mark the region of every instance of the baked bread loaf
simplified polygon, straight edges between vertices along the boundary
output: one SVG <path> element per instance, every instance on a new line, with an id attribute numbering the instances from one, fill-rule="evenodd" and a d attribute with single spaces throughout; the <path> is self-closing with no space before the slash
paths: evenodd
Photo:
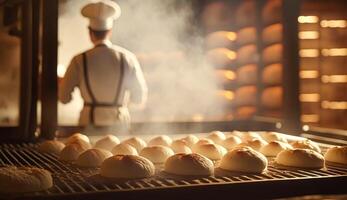
<path id="1" fill-rule="evenodd" d="M 282 86 L 276 86 L 274 87 L 269 87 L 263 90 L 262 94 L 261 95 L 261 102 L 264 107 L 272 109 L 276 109 L 281 108 L 283 100 L 283 91 Z"/>
<path id="2" fill-rule="evenodd" d="M 320 154 L 313 150 L 309 149 L 287 149 L 282 151 L 276 156 L 275 160 L 276 164 L 277 164 L 283 167 L 306 168 L 309 169 L 319 169 L 324 167 L 324 157 Z"/>
<path id="3" fill-rule="evenodd" d="M 265 5 L 262 12 L 262 19 L 263 19 L 265 24 L 271 24 L 280 22 L 282 18 L 282 11 L 281 13 L 282 7 L 282 0 L 269 0 Z"/>
<path id="4" fill-rule="evenodd" d="M 347 146 L 335 146 L 337 147 L 332 147 L 328 149 L 324 156 L 326 161 L 333 163 L 344 164 L 342 165 L 347 165 Z"/>
<path id="5" fill-rule="evenodd" d="M 148 142 L 148 146 L 152 146 L 159 145 L 170 147 L 172 142 L 172 140 L 169 136 L 165 135 L 160 135 L 162 136 L 158 136 L 153 138 Z"/>
<path id="6" fill-rule="evenodd" d="M 138 153 L 136 149 L 132 146 L 128 144 L 122 143 L 117 145 L 111 150 L 111 151 L 113 155 L 138 155 Z"/>
<path id="7" fill-rule="evenodd" d="M 214 167 L 213 162 L 204 156 L 195 153 L 189 154 L 180 153 L 172 156 L 167 159 L 165 163 L 164 170 L 166 173 L 183 176 L 209 176 L 213 175 L 214 169 Z"/>
<path id="8" fill-rule="evenodd" d="M 277 85 L 281 84 L 283 80 L 282 77 L 283 71 L 282 64 L 278 63 L 277 63 L 266 66 L 263 70 L 262 75 L 262 80 L 265 85 Z"/>
<path id="9" fill-rule="evenodd" d="M 305 140 L 301 140 L 292 142 L 291 144 L 293 148 L 304 149 L 310 149 L 315 151 L 319 153 L 321 153 L 321 150 L 317 143 L 314 142 L 310 140 L 306 139 Z"/>
<path id="10" fill-rule="evenodd" d="M 152 162 L 145 158 L 140 156 L 130 155 L 115 155 L 105 160 L 102 164 L 100 170 L 100 175 L 103 177 L 109 178 L 124 179 L 138 179 L 145 178 L 153 176 L 155 172 L 155 168 Z"/>
<path id="11" fill-rule="evenodd" d="M 245 142 L 246 142 L 250 140 L 257 139 L 262 139 L 262 137 L 256 132 L 250 131 L 248 132 L 242 132 L 238 135 L 244 143 Z"/>
<path id="12" fill-rule="evenodd" d="M 182 138 L 183 140 L 187 142 L 187 144 L 190 148 L 194 146 L 193 145 L 199 141 L 199 138 L 197 136 L 189 134 L 190 135 L 185 136 L 187 137 Z"/>
<path id="13" fill-rule="evenodd" d="M 122 142 L 122 143 L 130 145 L 134 147 L 137 151 L 138 152 L 140 152 L 143 148 L 147 146 L 146 142 L 140 138 L 136 137 L 132 137 L 128 139 Z"/>
<path id="14" fill-rule="evenodd" d="M 256 31 L 255 27 L 249 26 L 251 27 L 247 27 L 240 29 L 237 33 L 237 42 L 239 46 L 243 46 L 241 45 L 256 43 Z"/>
<path id="15" fill-rule="evenodd" d="M 258 109 L 254 106 L 242 106 L 237 108 L 236 107 L 235 118 L 238 119 L 249 119 L 255 115 L 257 110 Z"/>
<path id="16" fill-rule="evenodd" d="M 203 144 L 199 145 L 195 145 L 192 152 L 200 154 L 210 159 L 211 160 L 220 160 L 227 152 L 227 150 L 223 147 L 221 145 L 215 144 Z"/>
<path id="17" fill-rule="evenodd" d="M 45 190 L 51 188 L 53 185 L 53 181 L 51 173 L 47 170 L 33 167 L 20 167 L 11 166 L 7 167 L 0 167 L 0 193 L 16 193 L 33 192 Z"/>
<path id="18" fill-rule="evenodd" d="M 256 21 L 256 6 L 255 1 L 241 1 L 240 4 L 236 10 L 235 19 L 236 17 L 236 24 L 240 27 L 250 26 L 254 26 Z"/>
<path id="19" fill-rule="evenodd" d="M 284 136 L 279 133 L 275 132 L 265 132 L 261 134 L 261 136 L 264 140 L 268 142 L 277 141 L 285 142 L 286 144 L 287 140 Z"/>
<path id="20" fill-rule="evenodd" d="M 236 57 L 236 53 L 233 51 L 226 48 L 218 48 L 210 50 L 207 53 L 207 58 L 210 63 L 217 67 L 225 67 L 234 64 Z"/>
<path id="21" fill-rule="evenodd" d="M 239 65 L 254 64 L 258 62 L 258 56 L 257 49 L 256 45 L 252 44 L 248 44 L 250 45 L 246 45 L 238 49 L 236 55 L 237 53 L 237 62 Z"/>
<path id="22" fill-rule="evenodd" d="M 263 30 L 262 37 L 264 44 L 267 45 L 277 43 L 281 43 L 282 41 L 282 34 L 283 30 L 282 28 L 282 24 L 278 23 L 279 24 L 275 24 L 268 26 Z"/>
<path id="23" fill-rule="evenodd" d="M 120 141 L 116 136 L 112 135 L 107 135 L 105 136 L 96 142 L 94 146 L 96 148 L 104 149 L 108 151 L 111 151 L 112 150 L 114 146 L 118 145 L 120 142 Z"/>
<path id="24" fill-rule="evenodd" d="M 67 138 L 66 142 L 65 143 L 65 144 L 69 144 L 77 140 L 81 140 L 87 143 L 90 143 L 90 141 L 88 137 L 88 136 L 85 135 L 80 133 L 76 133 Z"/>
<path id="25" fill-rule="evenodd" d="M 249 65 L 245 65 L 238 68 L 236 72 L 237 76 L 236 74 L 237 79 L 237 83 L 241 85 L 247 85 L 256 84 L 257 80 L 257 65 L 255 64 L 247 64 Z"/>
<path id="26" fill-rule="evenodd" d="M 48 140 L 43 142 L 38 145 L 38 150 L 42 153 L 47 153 L 59 155 L 62 150 L 65 146 L 65 144 L 59 141 L 55 140 Z"/>
<path id="27" fill-rule="evenodd" d="M 221 144 L 226 138 L 225 134 L 223 132 L 219 131 L 212 131 L 207 137 L 207 138 L 212 140 L 213 142 L 217 144 Z"/>
<path id="28" fill-rule="evenodd" d="M 153 162 L 151 163 L 157 164 L 161 164 L 165 162 L 167 158 L 173 155 L 175 155 L 174 154 L 173 150 L 168 147 L 159 145 L 155 145 L 157 146 L 151 146 L 143 148 L 141 152 L 140 151 L 140 156 L 143 156 Z"/>
<path id="29" fill-rule="evenodd" d="M 277 156 L 278 153 L 286 149 L 290 149 L 292 148 L 289 144 L 278 141 L 272 141 L 270 142 L 264 146 L 260 148 L 260 152 L 266 156 L 270 157 L 274 157 Z"/>
<path id="30" fill-rule="evenodd" d="M 256 86 L 243 86 L 236 89 L 235 94 L 235 103 L 237 106 L 256 105 L 256 100 L 257 90 Z"/>
<path id="31" fill-rule="evenodd" d="M 81 154 L 88 149 L 85 146 L 77 144 L 78 143 L 72 143 L 74 144 L 69 144 L 65 146 L 63 150 L 61 152 L 59 156 L 59 159 L 65 161 L 73 161 L 77 160 L 77 159 L 80 155 Z"/>
<path id="32" fill-rule="evenodd" d="M 171 145 L 171 149 L 176 153 L 192 153 L 191 149 L 188 147 L 190 146 L 188 146 L 186 141 L 182 139 L 178 139 L 180 140 L 174 140 Z"/>
<path id="33" fill-rule="evenodd" d="M 216 31 L 218 32 L 213 32 L 208 35 L 207 36 L 205 42 L 207 49 L 218 48 L 229 48 L 233 47 L 234 42 L 236 39 L 236 35 L 234 32 L 222 31 Z"/>
<path id="34" fill-rule="evenodd" d="M 264 64 L 267 65 L 276 63 L 280 63 L 282 60 L 282 48 L 283 50 L 282 44 L 275 44 L 270 46 L 269 46 L 264 49 L 263 52 L 262 56 Z"/>
<path id="35" fill-rule="evenodd" d="M 76 165 L 83 167 L 99 167 L 104 160 L 112 156 L 112 153 L 108 151 L 107 150 L 94 148 L 95 149 L 89 149 L 80 154 L 76 161 Z"/>
<path id="36" fill-rule="evenodd" d="M 223 170 L 231 171 L 235 172 L 256 173 L 260 173 L 264 172 L 267 168 L 268 162 L 265 156 L 249 147 L 237 147 L 227 153 L 221 160 L 220 165 L 219 167 Z"/>
<path id="37" fill-rule="evenodd" d="M 268 143 L 265 140 L 261 139 L 255 139 L 257 138 L 249 140 L 248 140 L 239 144 L 239 145 L 236 146 L 241 147 L 246 147 L 244 146 L 250 147 L 255 150 L 258 151 L 264 146 Z"/>
<path id="38" fill-rule="evenodd" d="M 199 141 L 195 143 L 193 147 L 191 148 L 193 149 L 197 146 L 204 144 L 214 144 L 214 143 L 211 139 L 205 138 L 201 138 L 203 139 L 199 139 Z"/>
<path id="39" fill-rule="evenodd" d="M 242 142 L 240 138 L 236 136 L 232 135 L 231 135 L 225 139 L 222 143 L 222 146 L 229 150 L 233 149 L 235 147 Z"/>

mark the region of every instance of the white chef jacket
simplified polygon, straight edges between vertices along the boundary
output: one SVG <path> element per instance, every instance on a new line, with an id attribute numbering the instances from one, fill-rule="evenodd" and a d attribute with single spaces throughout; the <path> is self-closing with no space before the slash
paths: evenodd
<path id="1" fill-rule="evenodd" d="M 130 119 L 129 112 L 127 108 L 128 103 L 140 104 L 144 104 L 147 98 L 148 89 L 139 63 L 135 55 L 129 51 L 121 47 L 113 45 L 110 41 L 104 40 L 96 43 L 93 48 L 85 52 L 87 63 L 87 68 L 86 72 L 89 79 L 89 83 L 92 94 L 97 102 L 103 104 L 111 104 L 116 103 L 120 106 L 96 106 L 94 109 L 94 125 L 101 126 L 107 126 L 122 122 L 128 122 Z M 79 87 L 83 99 L 85 103 L 92 103 L 92 96 L 88 90 L 86 80 L 84 68 L 83 54 L 79 54 L 73 58 L 66 72 L 59 89 L 59 100 L 63 103 L 67 103 L 71 100 L 73 91 L 75 87 Z M 91 106 L 85 104 L 80 114 L 79 124 L 83 126 L 91 123 L 90 118 L 91 110 Z M 123 56 L 123 68 L 121 65 L 121 60 L 120 56 Z M 117 102 L 115 102 L 115 96 L 119 93 Z"/>

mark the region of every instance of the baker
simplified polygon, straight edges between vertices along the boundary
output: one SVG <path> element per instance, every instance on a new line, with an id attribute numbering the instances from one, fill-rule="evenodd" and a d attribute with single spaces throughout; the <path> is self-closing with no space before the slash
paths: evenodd
<path id="1" fill-rule="evenodd" d="M 112 33 L 113 22 L 121 15 L 121 9 L 115 2 L 109 1 L 101 1 L 103 2 L 92 3 L 88 4 L 82 8 L 81 13 L 83 16 L 89 19 L 89 34 L 94 47 L 82 53 L 75 56 L 68 67 L 64 77 L 59 84 L 59 100 L 63 103 L 67 103 L 71 101 L 72 97 L 72 93 L 75 87 L 79 88 L 84 102 L 84 106 L 80 114 L 79 124 L 82 126 L 92 125 L 93 126 L 107 126 L 128 125 L 130 121 L 130 117 L 128 109 L 129 104 L 141 105 L 143 106 L 147 98 L 147 86 L 139 63 L 135 55 L 129 51 L 121 47 L 112 44 L 110 40 Z"/>

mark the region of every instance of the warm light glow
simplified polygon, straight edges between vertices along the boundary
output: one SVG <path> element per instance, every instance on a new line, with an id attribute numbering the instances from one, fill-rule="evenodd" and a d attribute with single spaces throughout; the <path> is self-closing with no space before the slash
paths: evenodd
<path id="1" fill-rule="evenodd" d="M 232 41 L 236 40 L 237 36 L 236 33 L 232 32 L 226 32 L 227 38 Z"/>
<path id="2" fill-rule="evenodd" d="M 229 70 L 227 70 L 224 72 L 224 77 L 225 75 L 226 79 L 233 80 L 237 77 L 236 76 L 234 72 Z"/>
<path id="3" fill-rule="evenodd" d="M 275 125 L 277 129 L 283 128 L 282 127 L 282 123 L 278 122 L 277 121 Z"/>
<path id="4" fill-rule="evenodd" d="M 199 122 L 204 120 L 204 116 L 201 114 L 195 114 L 194 116 L 193 114 L 192 120 L 196 122 Z"/>
<path id="5" fill-rule="evenodd" d="M 322 49 L 322 55 L 325 56 L 347 56 L 347 48 L 333 48 L 329 49 Z"/>
<path id="6" fill-rule="evenodd" d="M 224 96 L 225 99 L 229 100 L 233 100 L 235 95 L 234 96 L 234 92 L 233 91 L 225 90 L 220 90 L 219 93 L 220 95 Z"/>
<path id="7" fill-rule="evenodd" d="M 63 78 L 65 74 L 66 70 L 66 67 L 64 65 L 60 64 L 58 64 L 57 69 L 57 76 L 61 78 Z"/>
<path id="8" fill-rule="evenodd" d="M 301 70 L 300 73 L 300 78 L 303 79 L 309 79 L 318 78 L 319 76 L 319 72 L 315 70 Z"/>
<path id="9" fill-rule="evenodd" d="M 321 27 L 326 28 L 346 28 L 347 26 L 347 20 L 322 20 L 320 23 Z"/>
<path id="10" fill-rule="evenodd" d="M 321 106 L 322 108 L 327 109 L 342 110 L 346 110 L 347 108 L 347 101 L 322 101 Z"/>
<path id="11" fill-rule="evenodd" d="M 303 125 L 302 128 L 303 131 L 307 131 L 311 128 L 307 125 Z"/>
<path id="12" fill-rule="evenodd" d="M 321 81 L 324 83 L 347 83 L 347 75 L 324 75 L 321 77 Z"/>
<path id="13" fill-rule="evenodd" d="M 305 115 L 301 115 L 301 120 L 302 122 L 311 123 L 319 122 L 319 115 L 315 114 L 303 114 Z"/>
<path id="14" fill-rule="evenodd" d="M 318 18 L 317 16 L 299 16 L 298 18 L 298 22 L 301 23 L 317 23 L 319 19 Z"/>
<path id="15" fill-rule="evenodd" d="M 312 93 L 308 94 L 300 94 L 299 98 L 301 102 L 318 102 L 320 99 L 320 94 L 315 93 Z"/>
<path id="16" fill-rule="evenodd" d="M 317 57 L 319 56 L 319 52 L 318 49 L 301 49 L 299 52 L 300 57 Z"/>
<path id="17" fill-rule="evenodd" d="M 299 39 L 318 39 L 319 37 L 319 33 L 316 31 L 302 31 L 300 32 L 299 33 Z"/>
<path id="18" fill-rule="evenodd" d="M 232 60 L 236 59 L 236 53 L 233 51 L 231 51 L 227 50 L 229 51 L 225 52 L 227 56 L 230 60 Z"/>

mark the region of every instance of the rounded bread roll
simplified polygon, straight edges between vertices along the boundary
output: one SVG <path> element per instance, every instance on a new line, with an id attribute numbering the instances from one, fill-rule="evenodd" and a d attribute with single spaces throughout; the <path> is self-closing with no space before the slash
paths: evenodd
<path id="1" fill-rule="evenodd" d="M 251 27 L 253 26 L 249 27 L 246 27 L 239 30 L 237 34 L 237 41 L 238 45 L 242 46 L 243 45 L 252 43 L 256 43 L 256 31 L 255 27 Z"/>
<path id="2" fill-rule="evenodd" d="M 99 167 L 104 160 L 112 156 L 112 153 L 108 151 L 107 150 L 94 148 L 95 149 L 89 149 L 80 154 L 76 161 L 76 163 L 78 166 L 85 167 Z"/>
<path id="3" fill-rule="evenodd" d="M 282 44 L 275 44 L 270 46 L 269 46 L 264 49 L 262 53 L 262 55 L 263 61 L 265 65 L 276 63 L 278 63 L 282 61 L 282 48 L 283 50 Z"/>
<path id="4" fill-rule="evenodd" d="M 214 169 L 214 167 L 213 162 L 204 156 L 194 153 L 190 154 L 180 153 L 172 156 L 167 159 L 165 163 L 164 170 L 166 172 L 172 174 L 186 176 L 208 176 L 213 175 Z"/>
<path id="5" fill-rule="evenodd" d="M 111 151 L 113 155 L 138 155 L 138 153 L 136 149 L 132 146 L 128 144 L 122 143 L 117 145 L 111 150 L 113 151 Z"/>
<path id="6" fill-rule="evenodd" d="M 236 172 L 257 173 L 261 173 L 267 169 L 268 162 L 265 156 L 249 147 L 237 147 L 227 153 L 221 160 L 220 165 L 219 167 L 224 170 Z"/>
<path id="7" fill-rule="evenodd" d="M 243 85 L 248 85 L 255 84 L 257 80 L 257 65 L 253 64 L 247 64 L 249 65 L 245 65 L 238 68 L 236 72 L 237 82 L 238 84 Z"/>
<path id="8" fill-rule="evenodd" d="M 102 164 L 100 170 L 100 175 L 107 178 L 131 179 L 136 179 L 145 178 L 153 176 L 155 172 L 155 168 L 152 162 L 145 158 L 140 156 L 132 155 L 115 155 L 105 160 Z"/>
<path id="9" fill-rule="evenodd" d="M 233 135 L 230 135 L 229 137 L 225 139 L 222 143 L 222 146 L 229 150 L 230 150 L 235 147 L 243 141 L 238 137 Z"/>
<path id="10" fill-rule="evenodd" d="M 45 153 L 49 153 L 59 155 L 62 150 L 65 146 L 65 144 L 59 141 L 55 140 L 48 140 L 39 144 L 38 149 L 40 152 Z"/>
<path id="11" fill-rule="evenodd" d="M 270 157 L 274 157 L 278 155 L 277 154 L 283 150 L 292 148 L 289 144 L 278 141 L 272 141 L 270 142 L 264 146 L 260 148 L 260 152 L 266 156 Z"/>
<path id="12" fill-rule="evenodd" d="M 107 135 L 105 136 L 96 142 L 94 146 L 96 148 L 104 149 L 110 151 L 112 150 L 112 148 L 120 143 L 120 141 L 116 136 L 112 135 Z"/>
<path id="13" fill-rule="evenodd" d="M 51 173 L 47 170 L 33 167 L 20 167 L 11 166 L 7 167 L 0 167 L 0 193 L 16 193 L 33 192 L 45 190 L 51 188 L 53 185 L 53 181 Z"/>
<path id="14" fill-rule="evenodd" d="M 279 133 L 275 132 L 263 132 L 265 133 L 261 134 L 261 136 L 265 141 L 270 142 L 274 141 L 287 142 L 287 140 L 284 136 Z"/>
<path id="15" fill-rule="evenodd" d="M 165 135 L 160 135 L 162 136 L 158 136 L 153 138 L 148 142 L 148 146 L 152 146 L 159 145 L 170 147 L 172 142 L 172 140 L 169 136 Z"/>
<path id="16" fill-rule="evenodd" d="M 212 160 L 220 160 L 227 152 L 227 150 L 223 147 L 217 144 L 203 144 L 199 145 L 195 145 L 193 149 L 194 153 L 197 153 L 202 155 Z"/>
<path id="17" fill-rule="evenodd" d="M 282 86 L 276 86 L 274 87 L 269 87 L 263 90 L 262 94 L 261 95 L 261 102 L 263 106 L 267 108 L 274 109 L 281 108 L 283 100 L 283 91 Z"/>
<path id="18" fill-rule="evenodd" d="M 287 149 L 282 151 L 276 156 L 275 161 L 278 164 L 282 166 L 294 167 L 298 168 L 319 169 L 324 167 L 324 157 L 320 154 L 313 150 L 309 149 Z"/>
<path id="19" fill-rule="evenodd" d="M 258 151 L 264 146 L 268 143 L 264 140 L 262 139 L 258 139 L 254 138 L 256 139 L 252 139 L 245 142 L 243 142 L 236 146 L 241 147 L 246 147 L 244 146 L 250 147 L 255 150 Z"/>
<path id="20" fill-rule="evenodd" d="M 257 90 L 256 86 L 243 86 L 236 89 L 235 94 L 235 103 L 237 106 L 256 105 L 256 100 Z"/>
<path id="21" fill-rule="evenodd" d="M 310 149 L 315 151 L 319 153 L 321 153 L 321 150 L 317 143 L 314 142 L 310 140 L 306 139 L 304 140 L 300 140 L 292 142 L 291 145 L 293 148 L 304 149 Z"/>
<path id="22" fill-rule="evenodd" d="M 335 146 L 337 147 L 332 147 L 328 149 L 324 156 L 326 161 L 330 162 L 337 163 L 345 165 L 347 165 L 347 146 Z"/>
<path id="23" fill-rule="evenodd" d="M 159 145 L 155 145 L 157 146 L 151 146 L 143 148 L 141 152 L 140 151 L 140 156 L 142 156 L 148 159 L 155 164 L 161 164 L 165 162 L 167 158 L 173 155 L 175 155 L 174 154 L 173 150 L 168 147 Z"/>
<path id="24" fill-rule="evenodd" d="M 262 37 L 263 40 L 265 45 L 267 45 L 277 43 L 281 43 L 282 41 L 282 35 L 283 29 L 282 24 L 278 23 L 279 24 L 274 24 L 267 27 L 263 30 Z"/>
<path id="25" fill-rule="evenodd" d="M 236 108 L 235 117 L 237 119 L 249 119 L 256 114 L 257 108 L 254 106 L 244 106 Z"/>
<path id="26" fill-rule="evenodd" d="M 90 143 L 90 141 L 88 137 L 88 136 L 85 135 L 80 133 L 76 133 L 67 138 L 66 142 L 65 143 L 65 144 L 69 144 L 77 140 L 81 140 L 87 142 L 85 143 Z"/>
<path id="27" fill-rule="evenodd" d="M 258 58 L 257 49 L 256 45 L 252 44 L 248 44 L 250 45 L 246 45 L 238 49 L 236 55 L 237 53 L 237 61 L 239 65 L 251 64 L 255 64 L 258 62 Z"/>
<path id="28" fill-rule="evenodd" d="M 278 85 L 282 83 L 283 81 L 283 80 L 282 76 L 283 72 L 282 68 L 283 70 L 282 64 L 278 63 L 277 63 L 266 66 L 263 70 L 262 75 L 262 80 L 265 85 Z"/>
<path id="29" fill-rule="evenodd" d="M 198 142 L 195 143 L 192 148 L 193 149 L 197 146 L 204 144 L 214 144 L 214 143 L 211 139 L 205 138 L 201 138 L 203 139 L 199 139 Z"/>
<path id="30" fill-rule="evenodd" d="M 226 48 L 214 48 L 216 49 L 209 50 L 207 53 L 207 58 L 214 66 L 219 67 L 224 67 L 229 66 L 233 64 L 236 58 L 236 52 L 233 51 Z"/>
<path id="31" fill-rule="evenodd" d="M 205 42 L 208 49 L 217 48 L 221 48 L 225 47 L 229 48 L 232 47 L 236 38 L 236 34 L 234 32 L 222 31 L 215 31 L 217 32 L 213 32 L 207 35 Z"/>
<path id="32" fill-rule="evenodd" d="M 221 144 L 226 138 L 225 134 L 223 132 L 219 131 L 214 131 L 210 133 L 207 137 L 207 138 L 212 140 L 213 142 L 217 144 Z"/>
<path id="33" fill-rule="evenodd" d="M 146 142 L 140 138 L 136 137 L 132 137 L 128 139 L 122 142 L 122 143 L 130 145 L 134 147 L 137 151 L 138 152 L 140 152 L 143 148 L 147 146 Z"/>
<path id="34" fill-rule="evenodd" d="M 187 137 L 182 138 L 183 140 L 187 142 L 187 144 L 189 147 L 193 147 L 193 145 L 199 141 L 199 138 L 194 135 L 188 134 L 190 135 L 185 136 Z"/>
<path id="35" fill-rule="evenodd" d="M 76 161 L 80 154 L 81 154 L 88 149 L 81 145 L 74 143 L 76 144 L 70 144 L 66 145 L 59 155 L 59 159 L 65 161 Z"/>
<path id="36" fill-rule="evenodd" d="M 86 149 L 88 149 L 92 147 L 93 146 L 89 143 L 83 140 L 78 139 L 76 140 L 75 140 L 67 144 L 66 143 L 66 147 L 68 145 L 74 145 L 72 144 L 78 145 Z"/>
<path id="37" fill-rule="evenodd" d="M 262 139 L 262 138 L 258 133 L 249 131 L 250 132 L 240 132 L 238 135 L 244 143 L 245 142 L 246 142 L 250 140 L 257 139 Z"/>
<path id="38" fill-rule="evenodd" d="M 180 140 L 174 140 L 171 145 L 171 149 L 176 153 L 192 153 L 191 149 L 188 147 L 190 146 L 188 146 L 186 141 L 182 139 L 178 139 Z"/>

